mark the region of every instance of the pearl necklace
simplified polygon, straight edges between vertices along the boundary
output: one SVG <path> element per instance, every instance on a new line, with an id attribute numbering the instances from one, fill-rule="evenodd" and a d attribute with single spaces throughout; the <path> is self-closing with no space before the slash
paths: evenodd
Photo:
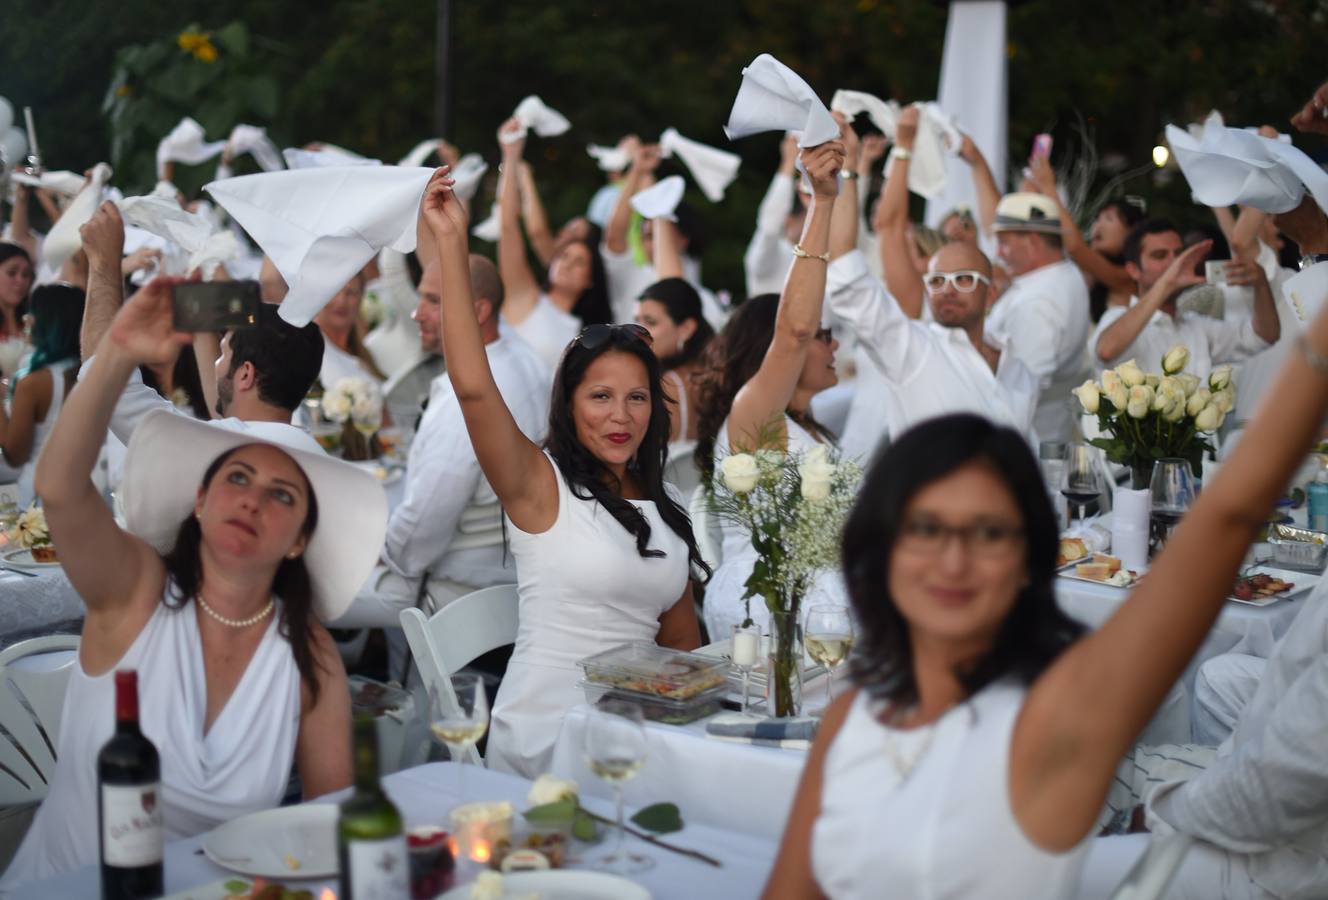
<path id="1" fill-rule="evenodd" d="M 232 619 L 221 615 L 210 607 L 201 595 L 196 595 L 196 600 L 207 615 L 222 624 L 235 628 L 244 628 L 255 624 L 261 621 L 271 613 L 274 607 L 274 600 L 270 598 L 268 602 L 259 612 L 252 616 L 241 620 Z"/>

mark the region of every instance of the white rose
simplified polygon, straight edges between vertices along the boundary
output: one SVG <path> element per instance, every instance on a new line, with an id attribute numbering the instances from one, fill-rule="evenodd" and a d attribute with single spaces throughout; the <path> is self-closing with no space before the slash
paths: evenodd
<path id="1" fill-rule="evenodd" d="M 740 453 L 725 457 L 721 463 L 721 473 L 724 483 L 733 494 L 744 494 L 753 490 L 759 481 L 761 473 L 756 458 L 750 454 Z"/>
<path id="2" fill-rule="evenodd" d="M 1073 389 L 1071 393 L 1076 396 L 1085 412 L 1091 414 L 1096 414 L 1100 407 L 1100 391 L 1098 385 L 1090 379 L 1085 381 L 1080 387 Z"/>
<path id="3" fill-rule="evenodd" d="M 1176 376 L 1176 378 L 1181 384 L 1187 397 L 1194 394 L 1203 383 L 1199 377 L 1191 373 L 1183 373 Z"/>
<path id="4" fill-rule="evenodd" d="M 1181 372 L 1187 365 L 1190 359 L 1190 351 L 1183 345 L 1178 344 L 1171 347 L 1162 357 L 1161 366 L 1164 373 L 1170 375 L 1174 375 Z"/>
<path id="5" fill-rule="evenodd" d="M 1186 398 L 1182 395 L 1178 393 L 1169 395 L 1168 405 L 1162 410 L 1162 417 L 1164 421 L 1171 423 L 1179 422 L 1186 415 Z"/>
<path id="6" fill-rule="evenodd" d="M 1145 376 L 1145 384 L 1156 389 L 1160 384 L 1162 380 L 1161 376 L 1154 373 L 1147 373 Z"/>
<path id="7" fill-rule="evenodd" d="M 1232 384 L 1232 367 L 1229 365 L 1223 365 L 1212 370 L 1209 376 L 1208 383 L 1211 390 L 1215 393 L 1222 391 Z"/>
<path id="8" fill-rule="evenodd" d="M 351 412 L 353 420 L 358 424 L 375 427 L 381 426 L 382 420 L 382 407 L 381 398 L 374 393 L 370 393 L 363 396 L 355 398 L 351 405 Z"/>
<path id="9" fill-rule="evenodd" d="M 1123 383 L 1128 387 L 1132 388 L 1136 386 L 1143 385 L 1145 380 L 1145 373 L 1141 370 L 1132 358 L 1116 368 L 1116 371 Z"/>
<path id="10" fill-rule="evenodd" d="M 808 453 L 799 463 L 799 472 L 802 498 L 811 501 L 821 501 L 829 496 L 836 467 L 829 459 L 824 447 L 818 446 Z"/>
<path id="11" fill-rule="evenodd" d="M 1126 408 L 1128 398 L 1127 389 L 1123 383 L 1118 383 L 1112 388 L 1105 392 L 1107 399 L 1111 402 L 1117 413 L 1124 412 Z"/>
<path id="12" fill-rule="evenodd" d="M 1201 388 L 1188 398 L 1186 409 L 1187 413 L 1191 416 L 1197 416 L 1202 409 L 1211 401 L 1212 393 L 1206 388 Z"/>
<path id="13" fill-rule="evenodd" d="M 325 417 L 335 422 L 344 422 L 351 417 L 352 405 L 349 397 L 337 390 L 324 395 L 321 406 Z"/>
<path id="14" fill-rule="evenodd" d="M 1144 418 L 1151 409 L 1153 398 L 1153 390 L 1144 385 L 1140 384 L 1130 388 L 1127 399 L 1126 410 L 1128 415 L 1133 418 L 1140 419 Z"/>
<path id="15" fill-rule="evenodd" d="M 1224 418 L 1224 414 L 1215 403 L 1210 403 L 1201 410 L 1195 417 L 1195 426 L 1197 430 L 1204 432 L 1215 432 L 1220 426 Z"/>
<path id="16" fill-rule="evenodd" d="M 1115 370 L 1111 369 L 1103 370 L 1101 377 L 1101 385 L 1102 393 L 1109 395 L 1116 387 L 1124 386 L 1123 382 Z"/>
<path id="17" fill-rule="evenodd" d="M 567 799 L 572 799 L 578 797 L 578 786 L 574 781 L 566 780 L 550 774 L 543 774 L 538 777 L 532 785 L 528 793 L 528 802 L 534 806 L 540 806 L 558 802 Z"/>
<path id="18" fill-rule="evenodd" d="M 1234 390 L 1229 386 L 1225 388 L 1214 392 L 1211 402 L 1225 415 L 1234 409 L 1235 399 Z"/>

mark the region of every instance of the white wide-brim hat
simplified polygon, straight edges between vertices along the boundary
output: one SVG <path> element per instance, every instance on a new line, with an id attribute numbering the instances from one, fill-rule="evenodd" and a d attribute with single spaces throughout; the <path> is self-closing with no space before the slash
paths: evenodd
<path id="1" fill-rule="evenodd" d="M 383 488 L 371 472 L 328 456 L 310 435 L 291 425 L 227 419 L 206 423 L 162 409 L 146 415 L 134 432 L 127 451 L 120 491 L 127 529 L 164 554 L 174 548 L 181 523 L 192 514 L 205 471 L 221 454 L 243 445 L 268 444 L 288 454 L 307 477 L 318 506 L 318 521 L 302 556 L 312 584 L 315 614 L 326 623 L 345 613 L 381 555 L 389 510 Z"/>

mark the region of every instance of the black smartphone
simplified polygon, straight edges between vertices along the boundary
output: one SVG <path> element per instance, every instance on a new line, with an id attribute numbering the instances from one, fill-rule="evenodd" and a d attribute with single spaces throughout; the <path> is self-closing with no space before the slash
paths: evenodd
<path id="1" fill-rule="evenodd" d="M 257 326 L 261 299 L 259 284 L 255 281 L 218 281 L 214 282 L 185 282 L 174 286 L 172 299 L 174 327 L 180 331 L 218 333 Z"/>

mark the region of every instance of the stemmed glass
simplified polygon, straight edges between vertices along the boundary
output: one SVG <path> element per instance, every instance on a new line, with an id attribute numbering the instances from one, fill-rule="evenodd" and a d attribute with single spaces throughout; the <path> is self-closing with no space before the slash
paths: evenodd
<path id="1" fill-rule="evenodd" d="M 1163 544 L 1174 527 L 1188 510 L 1195 499 L 1195 484 L 1188 461 L 1176 458 L 1165 458 L 1155 462 L 1150 482 L 1152 520 L 1155 525 L 1154 537 L 1158 548 Z"/>
<path id="2" fill-rule="evenodd" d="M 483 678 L 476 674 L 455 674 L 442 687 L 430 691 L 430 729 L 434 737 L 447 746 L 452 761 L 457 763 L 455 779 L 458 804 L 463 800 L 464 785 L 461 767 L 465 760 L 465 750 L 479 741 L 487 730 L 489 722 L 488 701 Z"/>
<path id="3" fill-rule="evenodd" d="M 638 705 L 629 702 L 604 700 L 591 709 L 585 736 L 585 750 L 589 769 L 613 787 L 616 801 L 618 837 L 613 850 L 591 862 L 595 868 L 620 874 L 640 873 L 653 867 L 655 861 L 650 857 L 630 852 L 625 849 L 625 834 L 622 783 L 636 775 L 646 761 L 646 737 L 643 712 Z"/>
<path id="4" fill-rule="evenodd" d="M 841 606 L 824 604 L 810 607 L 804 625 L 804 641 L 809 655 L 828 669 L 826 681 L 827 687 L 826 702 L 828 706 L 832 698 L 832 682 L 835 670 L 849 655 L 854 639 L 853 625 L 847 609 Z"/>
<path id="5" fill-rule="evenodd" d="M 1101 478 L 1094 455 L 1094 448 L 1084 443 L 1075 442 L 1068 445 L 1060 487 L 1061 493 L 1078 508 L 1078 519 L 1083 521 L 1085 505 L 1097 498 L 1102 490 Z"/>
<path id="6" fill-rule="evenodd" d="M 760 654 L 762 634 L 759 626 L 733 625 L 732 629 L 731 664 L 742 672 L 742 714 L 748 713 L 750 672 L 757 662 Z"/>

